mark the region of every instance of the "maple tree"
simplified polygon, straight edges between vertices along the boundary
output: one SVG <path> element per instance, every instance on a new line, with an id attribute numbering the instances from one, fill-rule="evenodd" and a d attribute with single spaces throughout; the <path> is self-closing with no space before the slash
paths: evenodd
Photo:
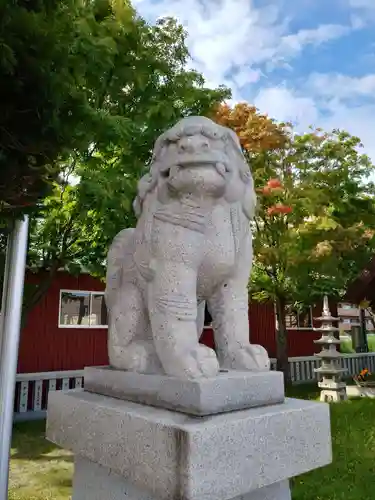
<path id="1" fill-rule="evenodd" d="M 231 108 L 227 103 L 220 103 L 214 110 L 210 117 L 219 124 L 230 128 L 235 131 L 239 138 L 245 154 L 250 153 L 259 153 L 266 150 L 270 150 L 279 148 L 283 146 L 287 139 L 286 128 L 284 124 L 277 123 L 266 115 L 259 113 L 256 107 L 252 106 L 247 103 L 240 103 Z"/>
<path id="2" fill-rule="evenodd" d="M 368 157 L 360 153 L 360 140 L 343 131 L 335 130 L 329 134 L 317 129 L 302 135 L 297 135 L 289 125 L 280 124 L 273 139 L 274 122 L 264 116 L 251 122 L 252 115 L 243 113 L 243 123 L 217 118 L 219 122 L 230 126 L 239 133 L 245 154 L 251 166 L 258 197 L 258 209 L 253 223 L 254 237 L 254 264 L 249 286 L 251 297 L 260 301 L 271 300 L 275 302 L 277 321 L 276 338 L 278 367 L 289 381 L 289 371 L 287 345 L 286 311 L 289 303 L 301 308 L 307 305 L 312 305 L 325 294 L 338 298 L 343 295 L 347 284 L 368 260 L 375 247 L 374 229 L 375 225 L 374 184 L 367 179 L 375 170 Z M 255 124 L 262 123 L 262 134 L 254 134 L 257 138 L 261 135 L 265 140 L 246 141 L 243 135 L 253 133 Z"/>

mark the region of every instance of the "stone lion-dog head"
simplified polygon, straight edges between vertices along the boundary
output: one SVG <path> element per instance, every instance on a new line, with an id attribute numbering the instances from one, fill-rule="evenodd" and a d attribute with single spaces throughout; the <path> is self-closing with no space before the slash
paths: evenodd
<path id="1" fill-rule="evenodd" d="M 194 199 L 196 203 L 204 202 L 214 204 L 223 199 L 230 204 L 237 203 L 241 204 L 243 214 L 249 219 L 253 217 L 256 204 L 256 197 L 251 173 L 242 151 L 237 135 L 230 129 L 219 125 L 204 117 L 188 117 L 181 120 L 173 127 L 159 137 L 155 144 L 149 172 L 138 182 L 138 193 L 133 205 L 137 218 L 142 214 L 148 204 L 148 195 L 156 191 L 158 201 L 162 203 L 179 199 Z"/>

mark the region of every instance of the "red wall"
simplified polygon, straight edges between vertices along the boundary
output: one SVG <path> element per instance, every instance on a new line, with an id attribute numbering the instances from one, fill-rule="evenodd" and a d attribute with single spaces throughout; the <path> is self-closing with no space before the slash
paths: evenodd
<path id="1" fill-rule="evenodd" d="M 255 344 L 260 344 L 266 348 L 270 357 L 276 357 L 275 320 L 275 316 L 273 303 L 259 303 L 253 302 L 249 304 L 249 316 L 250 338 L 251 342 Z M 292 329 L 287 331 L 288 339 L 288 351 L 289 357 L 307 356 L 312 355 L 320 350 L 313 342 L 321 336 L 319 332 L 305 329 L 297 330 Z M 214 344 L 213 339 L 213 331 L 207 328 L 200 340 L 211 348 Z M 321 315 L 321 308 L 317 306 L 313 312 L 313 316 L 317 317 Z M 333 315 L 337 314 L 336 306 L 331 305 L 331 311 Z M 314 320 L 314 327 L 318 327 L 319 323 Z"/>
<path id="2" fill-rule="evenodd" d="M 18 368 L 18 373 L 31 373 L 49 371 L 57 371 L 81 369 L 85 366 L 92 365 L 104 365 L 108 363 L 106 342 L 107 336 L 107 328 L 58 328 L 58 322 L 60 289 L 96 291 L 103 291 L 104 287 L 102 282 L 85 274 L 75 277 L 64 272 L 60 272 L 46 295 L 36 307 L 28 314 L 27 323 L 21 334 Z M 29 274 L 25 277 L 27 282 L 34 282 L 38 278 L 34 275 Z"/>
<path id="3" fill-rule="evenodd" d="M 267 349 L 270 357 L 276 357 L 275 320 L 274 307 L 272 303 L 264 304 L 254 303 L 250 303 L 249 308 L 249 314 L 250 336 L 251 342 L 261 344 Z M 321 350 L 313 342 L 321 337 L 321 333 L 308 329 L 291 329 L 287 331 L 288 353 L 289 357 L 310 356 Z M 313 327 L 319 327 L 321 323 L 313 319 L 321 316 L 323 306 L 319 305 L 312 309 L 313 323 Z M 329 302 L 330 309 L 333 316 L 337 316 L 337 304 L 333 302 Z"/>
<path id="4" fill-rule="evenodd" d="M 60 289 L 96 291 L 104 291 L 104 284 L 100 281 L 85 274 L 75 277 L 64 272 L 60 272 L 46 295 L 42 300 L 29 314 L 26 325 L 21 334 L 18 369 L 18 373 L 30 373 L 50 371 L 78 370 L 91 365 L 104 365 L 108 363 L 106 342 L 107 338 L 107 328 L 58 328 L 58 322 Z M 263 345 L 271 357 L 275 357 L 275 323 L 274 308 L 272 303 L 261 304 L 257 303 L 249 303 L 249 314 L 250 336 L 251 342 Z M 309 330 L 288 330 L 288 336 L 289 356 L 309 356 L 318 350 L 312 341 L 320 337 L 319 333 Z M 205 329 L 200 341 L 213 348 L 213 337 L 212 330 Z M 30 283 L 38 279 L 34 274 L 27 274 L 26 281 Z M 312 312 L 314 316 L 320 316 L 321 307 Z M 337 315 L 337 308 L 331 304 L 331 312 Z"/>

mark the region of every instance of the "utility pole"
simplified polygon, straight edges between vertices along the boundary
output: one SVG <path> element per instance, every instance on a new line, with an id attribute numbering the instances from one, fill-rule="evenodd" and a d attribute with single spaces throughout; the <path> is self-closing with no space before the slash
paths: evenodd
<path id="1" fill-rule="evenodd" d="M 16 221 L 8 239 L 4 278 L 0 327 L 0 500 L 8 500 L 8 489 L 9 463 L 12 433 L 14 401 L 21 321 L 24 282 L 28 237 L 28 228 L 29 220 L 27 215 Z"/>

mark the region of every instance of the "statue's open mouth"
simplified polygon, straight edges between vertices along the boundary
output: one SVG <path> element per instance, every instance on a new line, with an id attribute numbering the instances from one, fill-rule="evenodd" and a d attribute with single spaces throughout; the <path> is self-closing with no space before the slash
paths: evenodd
<path id="1" fill-rule="evenodd" d="M 228 159 L 221 154 L 199 155 L 189 155 L 179 155 L 175 160 L 164 164 L 161 169 L 161 174 L 166 177 L 168 177 L 168 175 L 171 170 L 180 169 L 194 168 L 211 167 L 217 171 L 221 176 L 225 177 L 228 173 L 230 171 Z"/>

